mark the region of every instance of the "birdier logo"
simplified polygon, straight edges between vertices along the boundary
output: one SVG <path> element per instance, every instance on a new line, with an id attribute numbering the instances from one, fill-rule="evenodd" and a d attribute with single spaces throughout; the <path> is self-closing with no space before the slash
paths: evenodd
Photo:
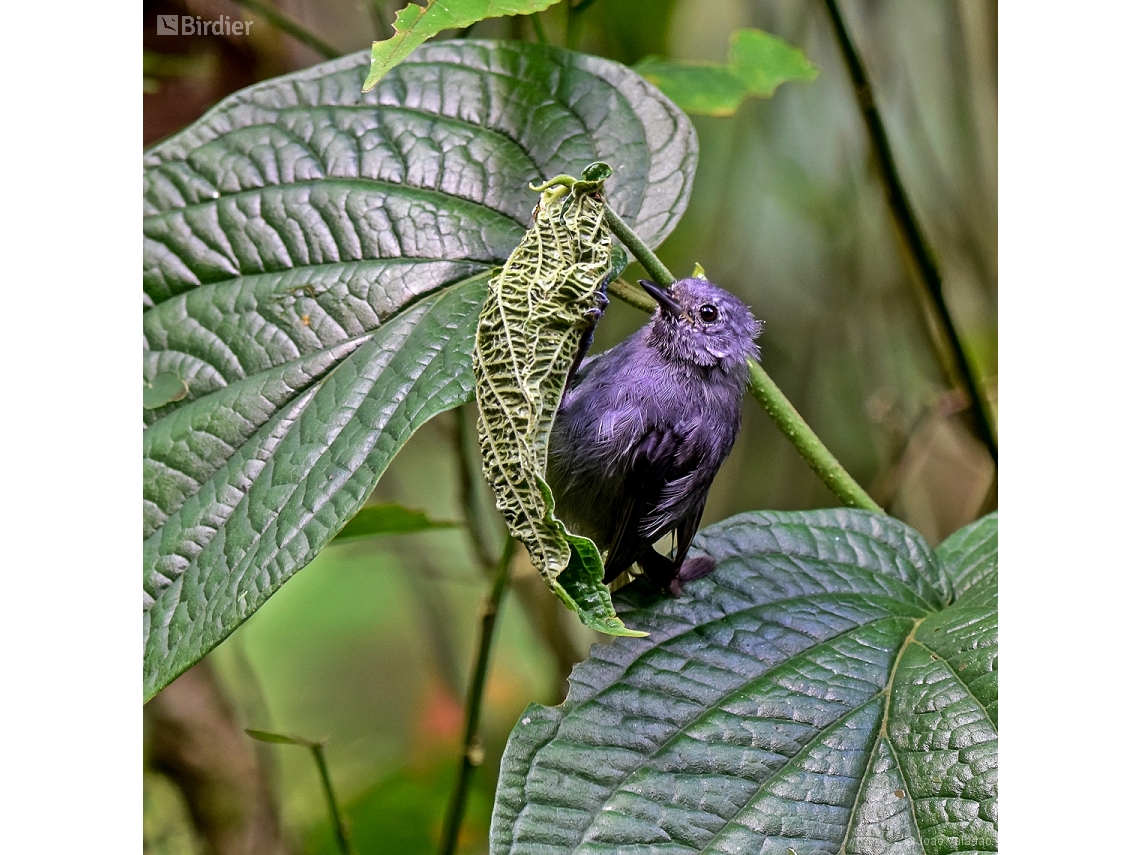
<path id="1" fill-rule="evenodd" d="M 232 20 L 227 14 L 212 20 L 203 20 L 200 16 L 180 15 L 157 15 L 157 35 L 249 35 L 253 20 Z"/>

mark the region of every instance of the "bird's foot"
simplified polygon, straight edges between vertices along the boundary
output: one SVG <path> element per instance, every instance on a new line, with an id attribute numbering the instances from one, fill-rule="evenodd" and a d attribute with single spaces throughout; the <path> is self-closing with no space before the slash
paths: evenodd
<path id="1" fill-rule="evenodd" d="M 714 559 L 708 556 L 696 556 L 686 560 L 677 571 L 668 586 L 668 592 L 675 597 L 679 597 L 684 586 L 690 582 L 710 574 L 716 569 L 716 563 Z"/>

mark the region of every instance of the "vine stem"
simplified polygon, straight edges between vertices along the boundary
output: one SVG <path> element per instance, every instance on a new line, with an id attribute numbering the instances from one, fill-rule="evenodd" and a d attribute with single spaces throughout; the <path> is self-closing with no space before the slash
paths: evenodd
<path id="1" fill-rule="evenodd" d="M 330 815 L 333 821 L 335 838 L 340 852 L 344 855 L 352 855 L 353 850 L 350 844 L 344 817 L 340 809 L 336 798 L 324 753 L 324 744 L 320 742 L 310 743 L 309 747 L 317 766 Z"/>
<path id="2" fill-rule="evenodd" d="M 291 36 L 323 56 L 327 59 L 334 59 L 340 57 L 342 53 L 290 18 L 284 15 L 272 6 L 259 0 L 233 0 L 236 4 L 249 10 L 263 17 L 273 26 Z"/>
<path id="3" fill-rule="evenodd" d="M 883 513 L 884 511 L 840 464 L 757 361 L 751 358 L 748 363 L 749 375 L 749 391 L 765 410 L 811 468 L 835 496 L 845 505 Z M 676 279 L 653 252 L 607 204 L 605 211 L 606 221 L 610 228 L 659 285 L 670 286 Z M 631 305 L 651 311 L 655 306 L 649 296 L 637 293 L 633 286 L 620 279 L 610 284 L 608 291 Z"/>
<path id="4" fill-rule="evenodd" d="M 464 743 L 459 765 L 458 776 L 445 821 L 439 855 L 451 855 L 455 852 L 466 806 L 467 795 L 474 770 L 483 762 L 484 753 L 479 734 L 481 711 L 486 680 L 489 669 L 494 631 L 501 604 L 507 588 L 511 562 L 515 549 L 515 540 L 508 534 L 495 574 L 492 586 L 484 601 L 480 630 L 465 707 Z"/>
<path id="5" fill-rule="evenodd" d="M 936 327 L 928 330 L 948 384 L 962 386 L 970 402 L 976 433 L 997 462 L 997 442 L 992 415 L 967 356 L 944 297 L 942 278 L 927 240 L 921 229 L 912 205 L 903 187 L 880 113 L 861 58 L 856 49 L 836 0 L 824 0 L 839 42 L 843 56 L 870 139 L 873 152 L 886 188 L 889 208 L 922 280 L 925 292 L 932 307 Z"/>

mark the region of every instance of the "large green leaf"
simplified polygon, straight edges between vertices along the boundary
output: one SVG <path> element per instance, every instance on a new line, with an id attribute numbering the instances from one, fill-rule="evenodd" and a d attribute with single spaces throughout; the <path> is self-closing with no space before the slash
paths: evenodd
<path id="1" fill-rule="evenodd" d="M 997 796 L 996 643 L 997 519 L 993 515 L 959 533 L 934 553 L 915 531 L 884 515 L 852 510 L 743 514 L 703 531 L 694 546 L 719 561 L 715 574 L 688 586 L 682 599 L 661 599 L 638 583 L 614 597 L 622 618 L 651 633 L 648 639 L 617 639 L 574 670 L 568 700 L 558 709 L 530 705 L 515 728 L 504 755 L 492 827 L 492 853 L 608 853 L 899 853 L 996 851 Z"/>
<path id="2" fill-rule="evenodd" d="M 615 63 L 550 47 L 465 40 L 424 45 L 365 96 L 360 91 L 369 57 L 357 54 L 250 88 L 223 101 L 193 126 L 147 153 L 144 191 L 144 385 L 163 373 L 177 375 L 189 390 L 184 399 L 144 412 L 144 685 L 147 698 L 217 645 L 326 544 L 362 505 L 390 460 L 415 429 L 434 414 L 471 399 L 474 328 L 491 270 L 504 261 L 526 231 L 535 197 L 527 184 L 605 159 L 616 166 L 609 201 L 655 244 L 673 228 L 687 203 L 696 161 L 696 137 L 685 116 L 636 74 Z"/>

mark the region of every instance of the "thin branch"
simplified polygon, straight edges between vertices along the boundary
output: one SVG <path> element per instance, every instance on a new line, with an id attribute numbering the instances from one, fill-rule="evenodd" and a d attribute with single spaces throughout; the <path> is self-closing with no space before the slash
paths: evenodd
<path id="1" fill-rule="evenodd" d="M 477 487 L 481 480 L 481 470 L 479 462 L 472 456 L 470 430 L 464 406 L 454 409 L 456 420 L 455 447 L 460 469 L 460 499 L 465 519 L 468 539 L 485 573 L 490 576 L 496 566 L 496 558 L 486 542 L 482 525 Z"/>
<path id="2" fill-rule="evenodd" d="M 353 849 L 350 843 L 345 818 L 339 807 L 335 794 L 324 754 L 324 742 L 315 742 L 309 746 L 318 768 L 330 816 L 333 821 L 335 835 L 339 851 L 344 855 L 352 855 Z"/>
<path id="3" fill-rule="evenodd" d="M 255 0 L 234 0 L 235 3 L 261 16 L 273 26 L 286 33 L 323 56 L 327 59 L 334 59 L 341 56 L 342 52 L 331 46 L 301 25 L 268 4 Z"/>
<path id="4" fill-rule="evenodd" d="M 324 747 L 328 740 L 312 740 L 299 736 L 255 729 L 246 729 L 245 733 L 259 742 L 300 746 L 308 749 L 313 757 L 317 767 L 339 851 L 343 855 L 355 855 L 355 851 L 351 845 L 347 822 L 338 805 L 324 753 Z"/>
<path id="5" fill-rule="evenodd" d="M 581 38 L 583 15 L 595 0 L 582 0 L 576 4 L 571 0 L 566 3 L 567 13 L 566 48 L 576 49 Z"/>
<path id="6" fill-rule="evenodd" d="M 532 25 L 538 42 L 544 45 L 548 44 L 548 40 L 543 26 L 541 22 L 539 13 L 535 13 L 527 16 Z"/>
<path id="7" fill-rule="evenodd" d="M 836 0 L 824 0 L 837 36 L 871 142 L 873 151 L 886 187 L 889 207 L 906 246 L 919 272 L 938 327 L 929 332 L 950 385 L 961 385 L 970 400 L 972 417 L 976 432 L 996 462 L 997 458 L 997 444 L 992 415 L 968 359 L 945 300 L 941 275 L 900 178 L 881 117 L 862 61 L 855 47 Z"/>
<path id="8" fill-rule="evenodd" d="M 451 855 L 455 852 L 465 811 L 468 791 L 473 772 L 483 762 L 484 754 L 479 732 L 484 690 L 490 663 L 493 635 L 501 604 L 507 588 L 511 562 L 515 549 L 515 541 L 508 534 L 496 571 L 492 586 L 484 602 L 479 637 L 466 700 L 464 742 L 457 779 L 445 821 L 440 850 L 441 855 Z"/>
<path id="9" fill-rule="evenodd" d="M 649 247 L 637 236 L 623 219 L 607 204 L 605 210 L 606 223 L 614 234 L 630 251 L 642 265 L 653 280 L 659 285 L 666 287 L 672 284 L 676 279 L 666 266 L 660 261 Z"/>
<path id="10" fill-rule="evenodd" d="M 884 511 L 849 474 L 818 437 L 758 362 L 749 359 L 749 390 L 829 490 L 847 506 L 880 512 Z M 672 284 L 676 279 L 646 244 L 639 239 L 622 219 L 607 205 L 605 212 L 607 224 L 658 284 L 665 286 Z M 653 308 L 649 297 L 636 292 L 634 287 L 620 279 L 609 286 L 609 293 L 639 308 L 649 310 Z"/>

